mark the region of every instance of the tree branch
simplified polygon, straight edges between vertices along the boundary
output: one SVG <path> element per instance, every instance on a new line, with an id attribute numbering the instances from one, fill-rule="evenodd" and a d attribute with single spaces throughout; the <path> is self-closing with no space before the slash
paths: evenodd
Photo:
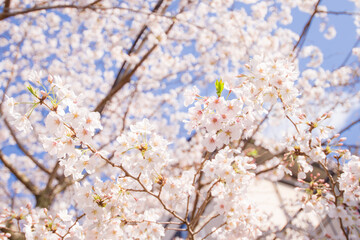
<path id="1" fill-rule="evenodd" d="M 360 15 L 360 12 L 356 12 L 340 11 L 328 11 L 318 10 L 317 13 L 323 13 L 335 15 Z"/>
<path id="2" fill-rule="evenodd" d="M 129 73 L 122 77 L 118 84 L 113 88 L 111 90 L 105 98 L 101 100 L 94 110 L 101 113 L 108 101 L 110 101 L 117 92 L 122 89 L 122 88 L 125 84 L 130 82 L 131 78 L 135 73 L 137 70 L 158 46 L 158 44 L 155 44 L 155 45 L 148 50 L 148 51 Z M 174 26 L 175 22 L 173 22 L 169 27 L 165 33 L 168 34 Z"/>
<path id="3" fill-rule="evenodd" d="M 344 128 L 340 131 L 339 130 L 339 134 L 341 134 L 346 131 L 348 130 L 355 125 L 360 122 L 360 118 L 354 121 L 350 124 Z"/>
<path id="4" fill-rule="evenodd" d="M 36 195 L 39 193 L 39 189 L 28 179 L 26 175 L 18 171 L 5 157 L 5 156 L 0 149 L 0 159 L 6 168 L 9 169 L 10 172 L 14 174 L 14 175 L 32 194 Z"/>
<path id="5" fill-rule="evenodd" d="M 60 165 L 59 166 L 59 161 L 57 161 L 50 175 L 45 189 L 46 189 L 50 190 L 51 188 L 52 183 L 54 179 L 57 174 L 57 171 Z"/>
<path id="6" fill-rule="evenodd" d="M 15 141 L 20 150 L 38 167 L 44 172 L 48 174 L 49 175 L 51 174 L 49 170 L 43 165 L 33 156 L 27 151 L 23 145 L 19 140 L 16 135 L 14 131 L 7 120 L 4 117 L 4 122 L 7 127 L 9 130 L 11 135 Z"/>
<path id="7" fill-rule="evenodd" d="M 8 13 L 10 9 L 10 6 L 11 0 L 5 0 L 4 6 L 3 13 Z"/>
<path id="8" fill-rule="evenodd" d="M 128 51 L 127 54 L 130 55 L 134 50 L 138 42 L 143 34 L 147 28 L 147 25 L 144 25 L 142 29 L 141 29 L 131 47 Z M 125 59 L 119 71 L 111 89 L 115 87 L 117 85 L 121 78 L 121 76 L 123 72 L 125 66 L 127 62 Z M 157 12 L 157 11 L 160 7 L 163 2 L 163 0 L 159 0 L 156 5 L 152 11 L 153 13 Z"/>
<path id="9" fill-rule="evenodd" d="M 305 40 L 305 38 L 310 27 L 312 21 L 314 17 L 318 11 L 317 9 L 321 1 L 322 0 L 318 0 L 314 8 L 314 12 L 313 13 L 304 27 L 302 32 L 297 42 L 293 48 L 293 51 L 295 51 L 299 46 L 300 50 L 303 43 Z"/>
<path id="10" fill-rule="evenodd" d="M 359 37 L 352 47 L 348 54 L 347 55 L 342 63 L 339 68 L 340 68 L 344 66 L 345 66 L 345 65 L 352 55 L 352 49 L 356 47 L 360 42 L 360 37 Z"/>
<path id="11" fill-rule="evenodd" d="M 5 19 L 11 17 L 22 14 L 26 14 L 28 13 L 35 12 L 43 10 L 59 9 L 70 8 L 83 10 L 88 8 L 89 9 L 94 9 L 93 5 L 101 1 L 102 0 L 97 0 L 87 5 L 82 6 L 78 6 L 73 4 L 62 4 L 51 6 L 39 6 L 41 7 L 36 6 L 22 10 L 13 12 L 7 11 L 0 14 L 0 21 Z M 8 10 L 10 9 L 8 8 L 7 8 Z"/>
<path id="12" fill-rule="evenodd" d="M 23 240 L 27 239 L 25 237 L 25 233 L 13 230 L 10 228 L 4 227 L 0 227 L 0 231 L 4 233 L 8 233 L 11 234 L 10 240 Z"/>
<path id="13" fill-rule="evenodd" d="M 278 235 L 276 234 L 282 233 L 292 222 L 303 210 L 303 208 L 300 208 L 289 220 L 283 227 L 283 228 L 276 232 L 275 231 L 276 236 Z M 276 237 L 274 238 L 275 240 L 276 238 Z"/>

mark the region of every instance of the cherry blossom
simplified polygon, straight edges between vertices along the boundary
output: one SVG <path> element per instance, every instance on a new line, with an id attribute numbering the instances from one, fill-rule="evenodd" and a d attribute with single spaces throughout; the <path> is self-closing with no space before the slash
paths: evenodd
<path id="1" fill-rule="evenodd" d="M 359 239 L 360 161 L 354 148 L 342 134 L 359 122 L 348 123 L 342 130 L 333 123 L 345 118 L 342 113 L 351 111 L 359 103 L 358 80 L 359 65 L 353 60 L 360 57 L 359 47 L 349 46 L 349 57 L 341 65 L 329 68 L 329 52 L 324 52 L 322 44 L 309 40 L 314 27 L 313 21 L 318 21 L 325 41 L 341 37 L 331 15 L 347 15 L 354 24 L 355 36 L 360 34 L 359 2 L 351 0 L 354 12 L 329 11 L 327 3 L 317 0 L 293 1 L 220 0 L 212 1 L 113 1 L 109 0 L 55 1 L 11 1 L 5 0 L 0 13 L 0 77 L 1 100 L 0 105 L 0 186 L 3 192 L 0 201 L 0 239 L 174 239 L 182 233 L 189 239 L 319 239 L 330 237 L 312 223 L 310 213 L 315 213 L 321 221 L 328 216 L 339 239 Z M 280 226 L 272 223 L 270 214 L 263 212 L 250 196 L 258 181 L 287 182 L 297 187 L 297 197 L 291 204 L 283 203 L 282 208 L 292 207 L 298 211 L 288 216 L 288 222 Z M 309 19 L 302 32 L 293 30 L 294 11 L 299 11 Z"/>

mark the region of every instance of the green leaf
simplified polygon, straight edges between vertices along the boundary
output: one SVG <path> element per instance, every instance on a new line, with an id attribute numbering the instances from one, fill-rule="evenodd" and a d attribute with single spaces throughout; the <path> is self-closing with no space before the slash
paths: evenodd
<path id="1" fill-rule="evenodd" d="M 247 153 L 247 156 L 251 157 L 255 157 L 258 156 L 258 151 L 255 149 L 251 150 L 251 151 Z"/>
<path id="2" fill-rule="evenodd" d="M 222 79 L 218 80 L 216 80 L 215 84 L 217 96 L 220 97 L 224 88 L 224 81 L 223 83 Z"/>
<path id="3" fill-rule="evenodd" d="M 36 98 L 37 96 L 37 94 L 35 89 L 30 85 L 26 88 L 30 91 L 31 95 L 32 93 Z"/>

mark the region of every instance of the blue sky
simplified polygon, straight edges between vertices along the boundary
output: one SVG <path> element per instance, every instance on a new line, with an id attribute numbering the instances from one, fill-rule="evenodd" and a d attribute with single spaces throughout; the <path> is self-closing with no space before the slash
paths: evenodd
<path id="1" fill-rule="evenodd" d="M 353 17 L 348 15 L 328 15 L 328 22 L 330 26 L 334 26 L 337 32 L 336 38 L 330 40 L 324 39 L 324 33 L 319 32 L 319 26 L 322 21 L 319 17 L 314 19 L 307 35 L 304 46 L 312 44 L 320 47 L 324 54 L 324 61 L 322 65 L 323 68 L 331 70 L 338 68 L 344 60 L 357 40 L 355 28 L 353 21 Z M 344 11 L 353 12 L 355 11 L 353 3 L 347 0 L 322 0 L 320 5 L 325 5 L 329 11 Z M 293 17 L 293 23 L 289 26 L 284 26 L 290 28 L 299 34 L 300 34 L 310 15 L 302 12 L 295 8 L 292 13 Z M 349 139 L 352 144 L 360 140 L 358 134 L 360 131 L 360 127 L 356 126 L 345 134 Z M 351 121 L 359 117 L 358 108 L 353 112 L 347 120 L 347 116 L 340 116 L 343 123 Z M 349 59 L 348 63 L 355 61 L 355 56 Z M 304 69 L 305 63 L 303 61 L 300 67 Z M 208 94 L 213 94 L 211 90 Z M 214 92 L 213 84 L 211 87 Z"/>
<path id="2" fill-rule="evenodd" d="M 312 44 L 320 46 L 324 54 L 324 61 L 321 67 L 332 70 L 340 66 L 354 44 L 357 40 L 355 27 L 352 16 L 348 15 L 336 15 L 328 14 L 329 21 L 329 25 L 335 27 L 337 34 L 335 38 L 331 40 L 324 39 L 324 34 L 319 31 L 319 27 L 322 20 L 319 18 L 314 18 L 306 38 L 305 45 Z M 335 11 L 339 12 L 344 11 L 351 12 L 355 12 L 355 7 L 352 2 L 345 0 L 323 0 L 320 5 L 327 5 L 328 11 Z M 294 21 L 289 27 L 300 34 L 304 26 L 309 18 L 308 14 L 301 12 L 297 8 L 293 12 Z M 352 57 L 349 62 L 354 61 L 355 57 Z"/>
<path id="3" fill-rule="evenodd" d="M 320 23 L 322 22 L 319 18 L 315 18 L 309 30 L 306 40 L 305 45 L 312 44 L 319 46 L 324 54 L 324 60 L 322 67 L 329 70 L 333 70 L 339 67 L 344 61 L 354 45 L 357 41 L 356 30 L 353 19 L 353 16 L 347 15 L 334 15 L 328 14 L 329 22 L 328 20 L 329 25 L 334 26 L 337 32 L 336 38 L 329 40 L 325 39 L 323 34 L 319 30 Z M 354 5 L 351 1 L 337 0 L 323 0 L 320 4 L 327 5 L 328 11 L 332 11 L 343 12 L 341 11 L 353 12 L 356 10 Z M 309 18 L 308 14 L 303 13 L 296 9 L 293 13 L 294 20 L 290 28 L 300 34 L 302 30 Z M 348 144 L 354 144 L 359 143 L 360 139 L 359 135 L 360 131 L 360 126 L 358 124 L 342 134 L 349 139 L 345 142 Z M 360 113 L 358 108 L 355 108 L 349 115 L 339 116 L 333 116 L 342 119 L 337 122 L 344 122 L 341 125 L 347 124 L 355 120 L 360 118 Z M 352 55 L 347 62 L 349 64 L 358 60 Z M 340 130 L 343 126 L 337 126 Z"/>

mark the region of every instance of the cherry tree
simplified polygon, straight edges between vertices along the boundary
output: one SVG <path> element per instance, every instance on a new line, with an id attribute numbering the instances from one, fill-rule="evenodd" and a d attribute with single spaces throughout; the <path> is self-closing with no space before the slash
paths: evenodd
<path id="1" fill-rule="evenodd" d="M 343 133 L 359 123 L 360 119 L 347 123 L 341 130 L 332 126 L 332 122 L 354 109 L 359 101 L 359 70 L 360 48 L 353 44 L 340 66 L 333 69 L 323 68 L 327 58 L 320 45 L 306 42 L 314 21 L 319 21 L 319 31 L 328 41 L 336 37 L 336 30 L 329 16 L 346 16 L 352 19 L 356 36 L 360 39 L 360 1 L 354 0 L 346 1 L 355 8 L 352 12 L 327 10 L 327 0 L 241 0 L 162 0 L 148 1 L 82 0 L 78 1 L 62 0 L 45 1 L 1 0 L 0 27 L 0 161 L 0 184 L 2 193 L 0 199 L 0 239 L 160 239 L 164 238 L 211 239 L 302 239 L 326 238 L 333 239 L 358 239 L 360 235 L 360 161 L 354 145 L 346 146 Z M 259 210 L 247 195 L 258 178 L 276 182 L 294 178 L 299 197 L 293 204 L 298 210 L 284 226 L 273 225 L 267 214 Z M 299 227 L 291 223 L 300 213 L 315 212 L 323 218 L 328 217 L 340 228 L 337 236 L 317 232 L 314 225 L 305 219 Z M 299 33 L 291 28 L 295 10 L 305 14 L 307 20 Z"/>

